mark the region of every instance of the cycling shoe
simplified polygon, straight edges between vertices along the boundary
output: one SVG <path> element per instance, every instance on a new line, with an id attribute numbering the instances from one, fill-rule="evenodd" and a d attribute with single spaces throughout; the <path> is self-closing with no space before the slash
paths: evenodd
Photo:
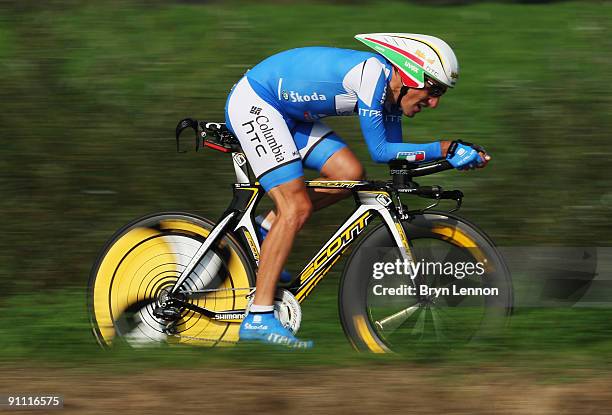
<path id="1" fill-rule="evenodd" d="M 297 338 L 275 318 L 273 312 L 267 313 L 249 313 L 242 322 L 239 332 L 239 337 L 240 341 L 253 341 L 282 346 L 290 348 L 301 349 L 308 349 L 313 347 L 314 343 L 311 341 L 305 341 Z"/>

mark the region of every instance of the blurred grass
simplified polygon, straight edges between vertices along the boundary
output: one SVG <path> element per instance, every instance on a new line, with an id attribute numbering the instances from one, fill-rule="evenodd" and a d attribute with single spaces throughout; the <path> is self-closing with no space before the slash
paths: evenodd
<path id="1" fill-rule="evenodd" d="M 330 279 L 322 282 L 318 292 L 304 304 L 304 318 L 300 336 L 315 340 L 316 348 L 306 352 L 296 352 L 250 344 L 241 344 L 230 348 L 162 347 L 131 349 L 122 344 L 107 352 L 98 347 L 90 330 L 84 303 L 85 291 L 78 289 L 49 290 L 43 293 L 21 294 L 13 296 L 0 307 L 0 365 L 35 366 L 41 365 L 84 369 L 101 368 L 114 371 L 131 371 L 150 368 L 191 368 L 201 366 L 236 366 L 248 368 L 268 367 L 275 368 L 326 366 L 344 367 L 366 364 L 384 364 L 439 365 L 446 367 L 503 366 L 527 372 L 544 372 L 558 374 L 585 369 L 593 371 L 608 372 L 612 367 L 612 329 L 609 324 L 612 310 L 577 308 L 520 309 L 513 317 L 509 328 L 495 337 L 478 340 L 463 347 L 429 341 L 414 344 L 412 348 L 400 355 L 377 355 L 354 352 L 343 334 L 336 309 L 336 280 Z"/>
<path id="2" fill-rule="evenodd" d="M 546 244 L 580 246 L 610 245 L 611 184 L 604 173 L 611 155 L 606 146 L 611 121 L 612 77 L 609 71 L 612 42 L 608 37 L 610 5 L 576 3 L 530 6 L 487 4 L 449 8 L 395 4 L 382 7 L 376 3 L 359 6 L 314 4 L 309 7 L 280 7 L 276 4 L 144 5 L 134 2 L 110 2 L 55 8 L 3 9 L 0 27 L 0 130 L 5 138 L 0 160 L 4 175 L 0 210 L 6 218 L 1 248 L 1 277 L 7 290 L 19 284 L 80 283 L 105 239 L 131 218 L 153 211 L 183 209 L 216 218 L 229 201 L 229 185 L 233 178 L 227 159 L 211 152 L 183 154 L 174 153 L 173 132 L 176 121 L 186 116 L 222 121 L 226 94 L 247 68 L 276 51 L 308 44 L 358 48 L 352 34 L 396 28 L 439 35 L 454 45 L 462 65 L 461 82 L 443 99 L 441 107 L 405 121 L 406 136 L 413 141 L 428 141 L 435 138 L 462 138 L 483 144 L 495 158 L 487 170 L 465 174 L 449 172 L 422 181 L 463 188 L 467 195 L 462 214 L 484 227 L 500 245 Z M 296 256 L 305 259 L 325 236 L 318 229 L 329 229 L 344 215 L 346 205 L 316 215 L 297 243 Z M 371 163 L 354 118 L 328 120 L 364 161 L 371 177 L 386 177 L 385 167 Z M 27 271 L 25 278 L 14 278 L 14 270 Z M 430 27 L 433 14 L 437 28 Z"/>
<path id="3" fill-rule="evenodd" d="M 421 182 L 462 188 L 467 196 L 461 213 L 481 226 L 501 245 L 607 246 L 612 242 L 610 222 L 612 187 L 606 173 L 612 152 L 608 149 L 612 92 L 610 21 L 611 3 L 570 2 L 547 5 L 478 4 L 462 7 L 432 7 L 398 3 L 367 3 L 357 6 L 303 2 L 289 6 L 232 2 L 193 5 L 169 3 L 55 1 L 46 6 L 35 2 L 1 2 L 0 9 L 0 132 L 4 138 L 0 155 L 3 231 L 0 247 L 2 358 L 101 359 L 86 331 L 87 324 L 83 298 L 87 275 L 99 250 L 116 229 L 139 215 L 160 210 L 189 210 L 215 219 L 229 203 L 232 174 L 228 160 L 212 152 L 175 154 L 173 133 L 177 120 L 187 116 L 222 121 L 226 94 L 244 71 L 269 55 L 288 48 L 313 45 L 359 48 L 353 34 L 391 30 L 433 34 L 444 38 L 456 49 L 462 68 L 459 86 L 444 97 L 440 108 L 404 122 L 405 134 L 412 142 L 460 138 L 483 144 L 495 158 L 486 170 L 464 174 L 448 172 Z M 538 310 L 519 324 L 514 341 L 528 361 L 554 349 L 556 357 L 571 353 L 590 361 L 609 346 L 606 335 L 586 336 L 586 347 L 568 335 L 584 317 L 589 324 L 583 331 L 601 333 L 606 312 L 569 310 L 565 317 L 545 311 L 542 318 L 570 322 L 549 334 L 560 340 L 558 352 L 541 331 L 534 331 Z M 336 315 L 336 292 L 330 288 L 327 294 L 319 293 L 305 307 L 304 336 L 319 339 L 323 346 L 302 358 L 339 362 L 354 359 L 341 332 Z M 315 215 L 298 241 L 288 268 L 296 270 L 345 216 L 350 200 Z M 354 117 L 328 120 L 364 162 L 370 177 L 386 177 L 386 167 L 371 163 Z M 165 359 L 166 352 L 141 353 L 127 351 L 112 356 L 121 361 Z M 213 354 L 180 350 L 194 359 L 239 359 L 240 351 L 220 351 Z M 510 348 L 501 347 L 483 356 L 517 357 Z"/>

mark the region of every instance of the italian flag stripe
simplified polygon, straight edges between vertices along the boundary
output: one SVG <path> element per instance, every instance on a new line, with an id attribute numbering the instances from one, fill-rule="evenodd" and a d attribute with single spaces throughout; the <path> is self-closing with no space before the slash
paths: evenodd
<path id="1" fill-rule="evenodd" d="M 376 43 L 391 49 L 400 54 L 412 60 L 422 66 L 425 62 L 419 58 L 418 57 L 387 43 L 371 38 L 367 38 L 365 39 L 375 43 Z"/>

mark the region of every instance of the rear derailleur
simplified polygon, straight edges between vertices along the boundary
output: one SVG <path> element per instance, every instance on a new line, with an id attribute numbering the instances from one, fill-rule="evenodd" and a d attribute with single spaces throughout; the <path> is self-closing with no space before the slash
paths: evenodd
<path id="1" fill-rule="evenodd" d="M 179 293 L 175 295 L 166 289 L 161 290 L 155 307 L 153 311 L 153 315 L 160 320 L 165 326 L 164 331 L 169 335 L 176 334 L 176 325 L 183 313 L 184 309 L 180 304 L 184 304 L 185 300 L 185 296 Z"/>

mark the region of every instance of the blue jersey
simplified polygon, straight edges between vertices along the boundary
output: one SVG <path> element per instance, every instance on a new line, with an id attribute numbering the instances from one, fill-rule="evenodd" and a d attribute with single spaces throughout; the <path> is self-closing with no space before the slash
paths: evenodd
<path id="1" fill-rule="evenodd" d="M 394 158 L 404 158 L 415 161 L 421 161 L 441 158 L 440 143 L 418 144 L 402 143 L 401 110 L 385 105 L 387 85 L 391 78 L 393 70 L 391 64 L 378 54 L 360 51 L 323 47 L 307 47 L 281 52 L 266 59 L 247 72 L 246 76 L 255 92 L 281 113 L 289 121 L 311 122 L 327 116 L 358 115 L 363 135 L 373 160 L 377 162 L 386 162 Z"/>

